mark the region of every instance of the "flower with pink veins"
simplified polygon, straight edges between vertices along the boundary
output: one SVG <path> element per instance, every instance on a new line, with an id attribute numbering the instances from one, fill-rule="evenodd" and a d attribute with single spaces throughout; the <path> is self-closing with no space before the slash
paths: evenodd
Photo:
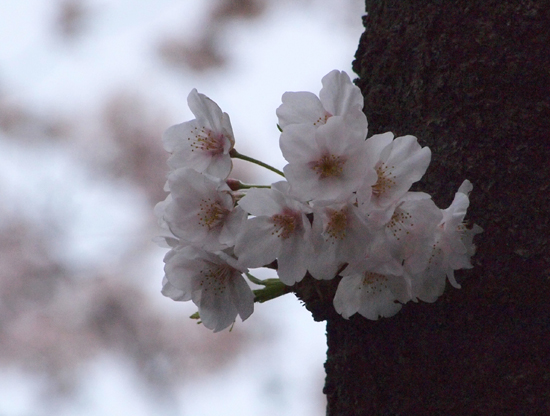
<path id="1" fill-rule="evenodd" d="M 360 187 L 364 184 L 374 185 L 376 181 L 376 174 L 373 168 L 366 163 L 367 151 L 366 143 L 361 132 L 354 129 L 340 116 L 334 116 L 329 119 L 326 124 L 318 128 L 313 127 L 307 124 L 296 124 L 288 126 L 280 136 L 280 145 L 283 155 L 289 164 L 284 167 L 284 173 L 291 187 L 292 194 L 298 196 L 303 200 L 343 201 L 347 199 Z"/>
<path id="2" fill-rule="evenodd" d="M 184 242 L 213 251 L 220 250 L 233 246 L 237 232 L 242 224 L 246 219 L 246 213 L 240 208 L 235 206 L 234 198 L 228 186 L 223 180 L 200 173 L 192 169 L 181 168 L 170 173 L 168 177 L 168 185 L 171 193 L 163 209 L 163 218 L 172 234 Z"/>
<path id="3" fill-rule="evenodd" d="M 482 228 L 475 223 L 471 229 L 466 227 L 464 220 L 469 204 L 468 195 L 474 186 L 466 179 L 455 195 L 454 200 L 448 208 L 441 211 L 442 219 L 436 228 L 428 264 L 425 270 L 413 276 L 413 296 L 427 302 L 433 302 L 443 293 L 447 279 L 456 289 L 461 287 L 455 279 L 454 270 L 463 269 L 468 269 L 473 267 L 470 260 L 475 253 L 475 245 L 473 241 L 474 236 L 482 232 Z"/>
<path id="4" fill-rule="evenodd" d="M 358 202 L 364 213 L 369 216 L 369 220 L 382 224 L 386 223 L 391 217 L 396 202 L 410 189 L 411 185 L 421 179 L 426 171 L 431 159 L 431 150 L 427 147 L 421 147 L 415 137 L 409 135 L 395 138 L 392 132 L 375 135 L 366 140 L 367 156 L 365 163 L 376 171 L 377 178 L 374 184 L 365 183 L 357 192 Z"/>
<path id="5" fill-rule="evenodd" d="M 347 202 L 332 204 L 317 204 L 313 207 L 314 217 L 312 228 L 312 240 L 314 244 L 314 257 L 308 270 L 315 279 L 328 280 L 334 278 L 339 270 L 343 268 L 346 264 L 356 262 L 363 258 L 368 242 L 372 238 L 372 234 L 366 226 L 352 200 Z"/>
<path id="6" fill-rule="evenodd" d="M 344 116 L 349 124 L 354 124 L 356 128 L 363 132 L 363 139 L 366 138 L 368 125 L 366 117 L 362 111 L 364 101 L 360 89 L 352 83 L 348 75 L 344 71 L 333 70 L 322 79 L 323 86 L 318 97 L 310 92 L 285 92 L 282 97 L 282 105 L 276 110 L 280 128 L 284 130 L 288 126 L 294 124 L 306 124 L 317 127 L 325 124 L 331 116 Z"/>
<path id="7" fill-rule="evenodd" d="M 165 257 L 165 274 L 162 291 L 164 295 L 178 301 L 187 301 L 192 300 L 198 308 L 201 321 L 208 328 L 216 332 L 220 331 L 230 326 L 235 321 L 237 314 L 244 321 L 252 314 L 254 307 L 254 294 L 241 274 L 248 270 L 238 265 L 236 259 L 223 252 L 211 253 L 196 247 L 188 246 L 180 246 L 169 251 Z"/>
<path id="8" fill-rule="evenodd" d="M 236 240 L 235 251 L 240 263 L 245 267 L 254 268 L 264 266 L 277 259 L 279 279 L 286 285 L 291 285 L 302 280 L 306 273 L 312 254 L 312 247 L 310 239 L 311 226 L 306 214 L 311 213 L 311 209 L 306 205 L 291 197 L 288 192 L 289 187 L 287 182 L 282 181 L 272 184 L 271 189 L 250 189 L 244 197 L 238 203 L 241 208 L 254 216 L 245 222 Z"/>
<path id="9" fill-rule="evenodd" d="M 410 273 L 416 273 L 426 268 L 431 251 L 431 245 L 435 229 L 442 217 L 441 210 L 437 207 L 428 194 L 420 192 L 407 192 L 397 203 L 390 219 L 374 236 L 367 250 L 367 256 L 373 261 L 384 263 L 386 268 L 398 274 L 402 274 L 406 271 Z"/>
<path id="10" fill-rule="evenodd" d="M 223 179 L 227 178 L 232 168 L 232 162 L 229 153 L 234 146 L 235 141 L 230 120 L 228 114 L 223 112 L 217 104 L 209 98 L 193 89 L 188 96 L 188 104 L 196 119 L 173 126 L 166 130 L 163 136 L 164 147 L 171 155 L 168 160 L 168 164 L 173 169 L 185 167 Z"/>

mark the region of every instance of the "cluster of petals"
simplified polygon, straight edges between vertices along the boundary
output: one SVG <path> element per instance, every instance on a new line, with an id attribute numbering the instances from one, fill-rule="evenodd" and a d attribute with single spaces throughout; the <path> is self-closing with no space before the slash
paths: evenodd
<path id="1" fill-rule="evenodd" d="M 208 328 L 215 332 L 225 329 L 234 323 L 238 314 L 243 321 L 252 314 L 254 307 L 254 294 L 243 276 L 248 270 L 239 263 L 233 253 L 237 232 L 246 220 L 248 214 L 235 204 L 235 196 L 226 181 L 233 165 L 229 153 L 234 145 L 234 137 L 228 115 L 221 110 L 217 104 L 204 95 L 192 90 L 188 97 L 188 104 L 196 118 L 169 128 L 164 134 L 163 139 L 166 150 L 171 153 L 168 162 L 170 169 L 165 188 L 170 194 L 154 208 L 163 232 L 161 240 L 172 249 L 165 256 L 165 272 L 162 293 L 177 301 L 193 301 L 198 308 L 201 321 Z"/>
<path id="2" fill-rule="evenodd" d="M 213 101 L 193 90 L 187 102 L 197 119 L 169 128 L 164 136 L 165 147 L 170 153 L 166 200 L 157 205 L 156 212 L 164 232 L 163 238 L 171 248 L 165 259 L 164 294 L 175 300 L 195 302 L 204 325 L 216 331 L 229 327 L 238 315 L 244 320 L 253 312 L 254 295 L 243 276 L 251 267 L 276 267 L 280 281 L 290 287 L 308 275 L 320 280 L 339 279 L 333 303 L 336 311 L 346 319 L 357 313 L 369 319 L 393 316 L 409 301 L 433 302 L 445 291 L 446 281 L 459 288 L 453 271 L 471 267 L 471 257 L 475 254 L 474 236 L 482 231 L 479 226 L 467 227 L 464 222 L 472 186 L 466 179 L 448 209 L 439 209 L 427 193 L 410 191 L 411 186 L 422 178 L 430 163 L 431 153 L 429 147 L 422 147 L 414 136 L 396 137 L 390 132 L 368 136 L 368 123 L 363 111 L 363 96 L 345 72 L 332 71 L 323 78 L 319 96 L 309 92 L 286 92 L 277 111 L 281 151 L 288 164 L 283 168 L 285 180 L 263 187 L 234 191 L 227 184 L 231 169 L 230 153 L 235 143 L 229 119 Z"/>
<path id="3" fill-rule="evenodd" d="M 193 89 L 188 97 L 188 104 L 196 119 L 173 126 L 166 130 L 163 136 L 164 147 L 171 155 L 168 160 L 168 164 L 173 169 L 184 167 L 225 179 L 229 174 L 232 168 L 232 164 L 229 153 L 234 146 L 235 141 L 228 113 L 223 112 L 217 104 L 209 98 Z"/>

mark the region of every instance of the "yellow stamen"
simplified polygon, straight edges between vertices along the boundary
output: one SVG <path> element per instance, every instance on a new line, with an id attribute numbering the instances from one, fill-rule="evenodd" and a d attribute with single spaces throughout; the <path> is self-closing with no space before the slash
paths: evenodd
<path id="1" fill-rule="evenodd" d="M 397 178 L 392 174 L 392 170 L 396 168 L 393 166 L 389 167 L 384 164 L 382 164 L 376 167 L 376 172 L 378 176 L 378 179 L 375 185 L 372 186 L 372 191 L 374 195 L 378 197 L 382 195 L 397 184 L 394 179 Z"/>
<path id="2" fill-rule="evenodd" d="M 274 215 L 271 219 L 274 225 L 274 231 L 272 231 L 272 235 L 277 234 L 280 238 L 285 239 L 289 238 L 293 234 L 301 228 L 301 217 L 299 213 L 292 211 L 287 209 L 281 213 Z"/>
<path id="3" fill-rule="evenodd" d="M 346 161 L 344 157 L 327 154 L 324 155 L 318 160 L 310 164 L 312 170 L 313 170 L 318 174 L 320 179 L 323 179 L 331 177 L 338 177 L 342 175 L 344 166 Z"/>
<path id="4" fill-rule="evenodd" d="M 229 211 L 223 207 L 219 201 L 214 201 L 209 198 L 201 200 L 200 205 L 200 209 L 197 214 L 199 222 L 202 226 L 206 226 L 210 230 L 222 224 L 226 217 Z"/>

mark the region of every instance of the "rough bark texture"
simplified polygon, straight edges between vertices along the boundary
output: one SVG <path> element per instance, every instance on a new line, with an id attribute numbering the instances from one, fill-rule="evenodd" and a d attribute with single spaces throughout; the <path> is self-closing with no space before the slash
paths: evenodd
<path id="1" fill-rule="evenodd" d="M 438 206 L 447 207 L 463 179 L 470 179 L 474 185 L 468 217 L 486 230 L 476 240 L 479 249 L 474 259 L 475 268 L 458 274 L 463 290 L 449 289 L 435 304 L 408 303 L 397 316 L 372 322 L 354 315 L 348 322 L 334 313 L 331 301 L 338 281 L 317 282 L 307 278 L 295 288 L 316 320 L 327 320 L 328 347 L 325 390 L 328 415 L 421 415 L 428 414 L 461 415 L 550 415 L 550 195 L 550 4 L 546 1 L 480 1 L 367 0 L 366 30 L 361 39 L 354 66 L 365 101 L 365 109 L 369 122 L 369 135 L 392 130 L 396 135 L 413 134 L 432 149 L 432 164 L 417 189 L 431 193 Z"/>

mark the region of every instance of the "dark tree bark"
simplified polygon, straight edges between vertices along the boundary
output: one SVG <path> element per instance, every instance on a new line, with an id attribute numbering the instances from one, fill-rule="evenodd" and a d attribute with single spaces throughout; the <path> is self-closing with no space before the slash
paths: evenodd
<path id="1" fill-rule="evenodd" d="M 325 390 L 328 415 L 543 415 L 550 414 L 550 195 L 550 4 L 546 1 L 515 0 L 459 1 L 413 0 L 367 0 L 366 30 L 362 36 L 353 66 L 365 99 L 365 109 L 369 122 L 369 135 L 392 130 L 396 135 L 413 134 L 432 149 L 432 164 L 416 189 L 431 193 L 438 206 L 447 207 L 463 179 L 469 179 L 474 185 L 468 217 L 485 229 L 476 239 L 478 247 L 473 269 L 457 273 L 463 287 L 459 290 L 451 288 L 434 304 L 408 303 L 397 316 L 372 322 L 357 315 L 346 321 L 334 312 L 332 299 L 338 281 L 319 282 L 306 278 L 295 289 L 316 320 L 326 320 L 328 346 Z"/>

